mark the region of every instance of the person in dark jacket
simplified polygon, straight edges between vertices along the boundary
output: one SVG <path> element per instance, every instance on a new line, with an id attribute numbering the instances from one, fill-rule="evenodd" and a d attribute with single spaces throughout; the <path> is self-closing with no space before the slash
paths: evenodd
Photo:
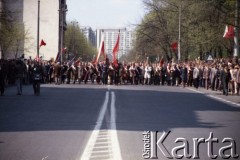
<path id="1" fill-rule="evenodd" d="M 36 62 L 35 60 L 34 65 L 32 69 L 33 83 L 34 95 L 39 96 L 40 94 L 40 84 L 43 77 L 43 68 L 37 60 Z"/>
<path id="2" fill-rule="evenodd" d="M 25 71 L 26 73 L 26 68 L 24 64 L 21 60 L 17 60 L 16 62 L 15 69 L 15 74 L 17 89 L 17 95 L 22 95 L 22 87 L 24 75 Z"/>
<path id="3" fill-rule="evenodd" d="M 227 66 L 225 65 L 224 64 L 220 73 L 220 76 L 221 82 L 223 86 L 223 95 L 229 96 L 228 95 L 228 84 L 231 79 L 231 75 L 229 70 Z"/>
<path id="4" fill-rule="evenodd" d="M 181 76 L 184 89 L 186 84 L 187 83 L 188 77 L 188 71 L 186 65 L 184 64 L 181 70 Z"/>

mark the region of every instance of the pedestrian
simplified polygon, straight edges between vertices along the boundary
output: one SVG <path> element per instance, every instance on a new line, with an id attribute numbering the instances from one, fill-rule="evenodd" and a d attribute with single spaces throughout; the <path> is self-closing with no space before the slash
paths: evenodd
<path id="1" fill-rule="evenodd" d="M 181 70 L 181 75 L 183 86 L 184 89 L 185 87 L 185 86 L 187 82 L 188 75 L 188 71 L 186 65 L 187 64 L 184 64 Z"/>
<path id="2" fill-rule="evenodd" d="M 236 94 L 239 95 L 240 89 L 240 72 L 239 65 L 237 65 L 235 66 L 236 72 L 235 70 L 236 74 L 236 82 L 235 80 L 236 86 Z"/>
<path id="3" fill-rule="evenodd" d="M 40 94 L 40 84 L 42 80 L 43 76 L 43 68 L 38 61 L 35 61 L 34 64 L 33 69 L 32 67 L 33 83 L 34 95 L 39 96 Z"/>
<path id="4" fill-rule="evenodd" d="M 195 88 L 198 89 L 199 85 L 199 70 L 197 66 L 195 66 L 193 70 L 193 83 Z"/>
<path id="5" fill-rule="evenodd" d="M 23 82 L 24 74 L 26 71 L 26 69 L 24 64 L 19 58 L 17 61 L 16 59 L 15 71 L 15 75 L 17 87 L 17 95 L 22 95 L 22 86 Z"/>
<path id="6" fill-rule="evenodd" d="M 147 65 L 145 68 L 145 73 L 144 77 L 145 81 L 144 84 L 149 85 L 150 85 L 151 75 L 152 68 L 149 64 L 148 62 Z"/>
<path id="7" fill-rule="evenodd" d="M 220 73 L 221 80 L 223 87 L 223 95 L 229 96 L 228 95 L 228 84 L 231 78 L 231 75 L 229 70 L 227 66 L 225 65 L 223 65 L 223 67 Z"/>

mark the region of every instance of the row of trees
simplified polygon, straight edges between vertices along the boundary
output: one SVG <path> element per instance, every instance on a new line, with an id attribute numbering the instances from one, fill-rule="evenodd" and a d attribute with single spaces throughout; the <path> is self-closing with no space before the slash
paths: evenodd
<path id="1" fill-rule="evenodd" d="M 133 50 L 128 54 L 128 58 L 135 60 L 145 60 L 147 56 L 152 60 L 159 60 L 159 58 L 164 57 L 169 60 L 178 58 L 177 50 L 173 50 L 171 46 L 174 42 L 178 42 L 179 36 L 179 29 L 180 27 L 181 47 L 181 60 L 185 60 L 189 59 L 198 58 L 204 59 L 205 53 L 209 52 L 214 57 L 232 56 L 233 52 L 233 39 L 224 39 L 223 36 L 226 24 L 234 25 L 236 5 L 236 0 L 205 0 L 201 1 L 197 0 L 144 0 L 144 6 L 146 7 L 147 11 L 141 23 L 137 25 L 136 32 L 136 39 Z"/>
<path id="2" fill-rule="evenodd" d="M 86 61 L 91 61 L 96 54 L 97 53 L 97 49 L 89 42 L 88 41 L 81 30 L 79 25 L 77 24 L 79 23 L 72 21 L 74 22 L 68 22 L 67 27 L 68 25 L 67 30 L 65 33 L 65 45 L 67 48 L 67 56 L 72 57 L 76 56 L 81 58 Z"/>
<path id="3" fill-rule="evenodd" d="M 14 57 L 16 58 L 20 56 L 20 53 L 23 53 L 23 50 L 28 50 L 25 48 L 23 48 L 23 43 L 29 39 L 28 34 L 26 30 L 24 30 L 24 24 L 16 21 L 14 14 L 20 14 L 18 13 L 14 13 L 6 11 L 0 11 L 0 50 L 1 54 L 0 57 L 4 58 L 7 57 Z"/>

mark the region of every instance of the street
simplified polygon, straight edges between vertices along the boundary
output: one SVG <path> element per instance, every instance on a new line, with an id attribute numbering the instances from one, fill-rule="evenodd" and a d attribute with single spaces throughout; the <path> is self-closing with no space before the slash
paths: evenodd
<path id="1" fill-rule="evenodd" d="M 231 96 L 225 97 L 215 92 L 207 91 L 203 93 L 192 88 L 188 88 L 164 86 L 145 86 L 125 85 L 121 86 L 97 85 L 80 85 L 76 84 L 64 85 L 45 84 L 41 86 L 41 92 L 40 96 L 34 96 L 32 86 L 23 86 L 23 96 L 16 96 L 16 86 L 7 88 L 4 96 L 0 98 L 0 160 L 82 160 L 88 159 L 95 160 L 106 159 L 139 160 L 144 159 L 144 150 L 148 148 L 147 143 L 151 143 L 152 147 L 145 158 L 168 159 L 177 159 L 177 157 L 183 159 L 200 159 L 205 160 L 214 158 L 219 159 L 227 158 L 230 159 L 239 159 L 240 149 L 240 96 Z M 149 141 L 144 141 L 144 131 L 155 136 L 157 140 L 153 142 L 154 138 Z M 199 146 L 195 144 L 197 137 L 200 142 Z M 166 132 L 171 131 L 164 138 L 164 132 Z M 160 139 L 160 143 L 156 142 Z"/>

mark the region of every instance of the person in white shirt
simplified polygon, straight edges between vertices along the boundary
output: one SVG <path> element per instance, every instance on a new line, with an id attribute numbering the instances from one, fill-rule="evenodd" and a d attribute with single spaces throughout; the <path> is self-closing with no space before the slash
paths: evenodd
<path id="1" fill-rule="evenodd" d="M 199 86 L 199 70 L 197 66 L 195 66 L 193 72 L 193 83 L 195 88 L 198 88 Z"/>
<path id="2" fill-rule="evenodd" d="M 234 79 L 235 93 L 237 95 L 239 95 L 240 87 L 240 72 L 239 65 L 236 65 L 234 68 Z"/>
<path id="3" fill-rule="evenodd" d="M 150 84 L 151 76 L 152 67 L 148 64 L 147 65 L 145 68 L 145 75 L 144 73 L 145 84 L 149 85 Z"/>

